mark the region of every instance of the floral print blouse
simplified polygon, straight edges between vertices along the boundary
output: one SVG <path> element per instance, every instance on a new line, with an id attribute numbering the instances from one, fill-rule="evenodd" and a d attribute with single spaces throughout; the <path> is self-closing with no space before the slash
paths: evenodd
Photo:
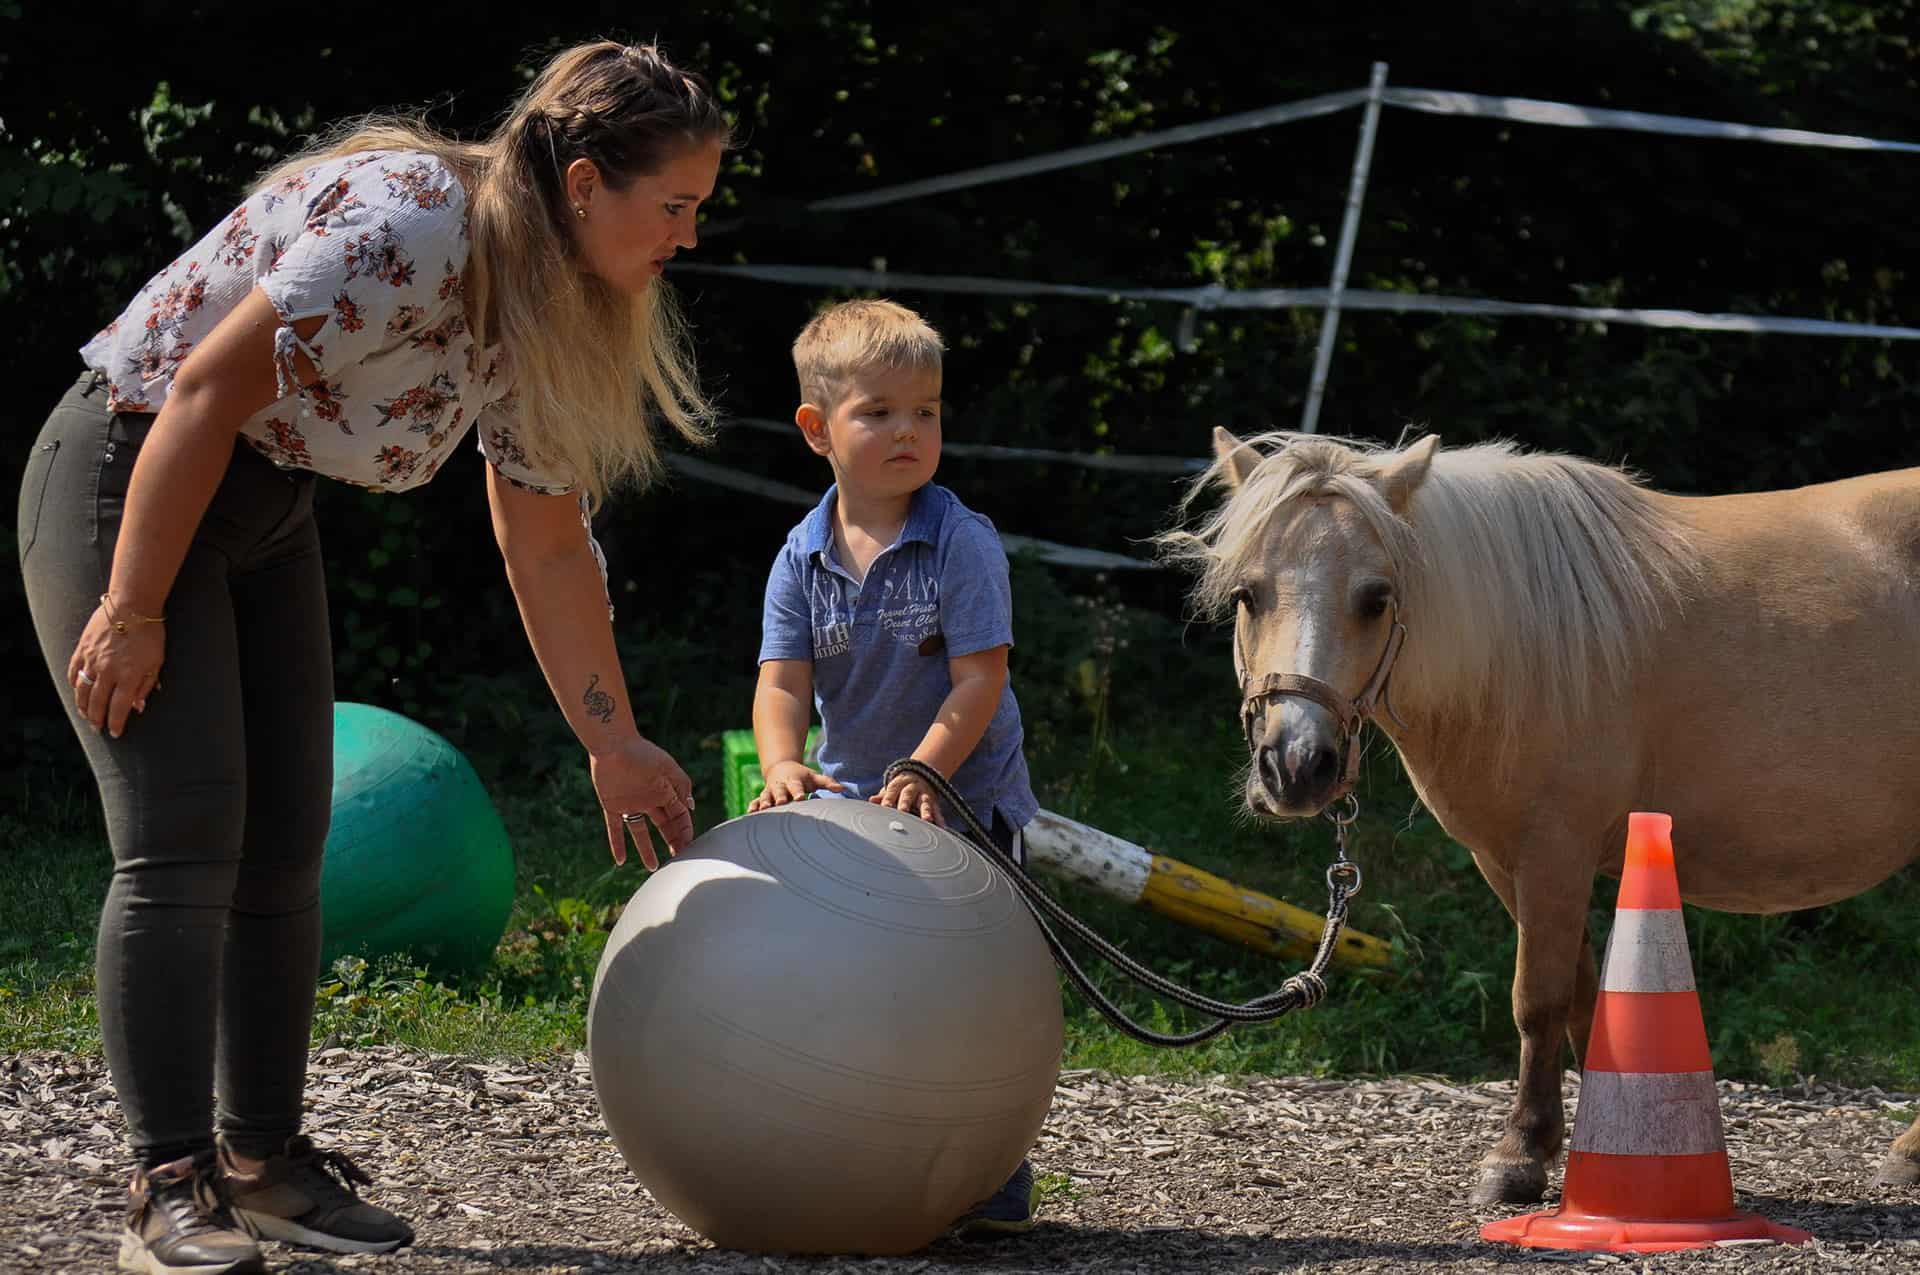
<path id="1" fill-rule="evenodd" d="M 411 151 L 369 151 L 323 161 L 248 199 L 142 288 L 125 311 L 80 350 L 85 363 L 105 378 L 113 411 L 158 412 L 177 370 L 196 344 L 257 285 L 279 313 L 274 356 L 281 398 L 249 419 L 239 431 L 246 442 L 280 466 L 311 471 L 381 491 L 402 491 L 428 482 L 476 422 L 480 450 L 502 475 L 521 486 L 550 495 L 574 490 L 570 477 L 536 469 L 516 438 L 512 388 L 500 346 L 481 347 L 468 329 L 461 290 L 469 253 L 466 193 L 450 169 L 436 156 Z M 296 351 L 305 354 L 320 378 L 303 389 L 294 372 Z M 325 320 L 310 341 L 300 341 L 291 324 L 318 315 Z"/>

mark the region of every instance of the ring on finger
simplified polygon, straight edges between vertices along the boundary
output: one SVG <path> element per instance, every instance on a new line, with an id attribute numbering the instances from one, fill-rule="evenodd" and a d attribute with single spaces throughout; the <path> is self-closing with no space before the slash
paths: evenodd
<path id="1" fill-rule="evenodd" d="M 631 825 L 644 822 L 646 818 L 645 814 L 640 812 L 626 812 L 621 815 L 622 822 L 627 825 Z"/>
<path id="2" fill-rule="evenodd" d="M 84 669 L 80 669 L 77 674 L 77 681 L 79 685 L 86 686 L 91 686 L 96 683 L 96 679 L 88 672 Z"/>

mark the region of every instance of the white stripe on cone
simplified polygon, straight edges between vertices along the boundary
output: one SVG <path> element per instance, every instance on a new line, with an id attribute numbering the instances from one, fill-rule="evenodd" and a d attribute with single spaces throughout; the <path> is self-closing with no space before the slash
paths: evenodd
<path id="1" fill-rule="evenodd" d="M 1587 1071 L 1583 1080 L 1571 1146 L 1576 1151 L 1611 1155 L 1672 1156 L 1726 1152 L 1713 1072 L 1629 1073 Z"/>
<path id="2" fill-rule="evenodd" d="M 1679 992 L 1696 990 L 1682 911 L 1675 909 L 1620 909 L 1608 939 L 1601 983 L 1603 992 Z"/>

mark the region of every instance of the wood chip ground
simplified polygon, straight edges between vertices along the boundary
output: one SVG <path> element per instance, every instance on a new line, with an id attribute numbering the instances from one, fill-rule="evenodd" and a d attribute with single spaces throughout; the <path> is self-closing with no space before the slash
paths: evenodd
<path id="1" fill-rule="evenodd" d="M 1066 1071 L 1033 1162 L 1053 1184 L 1033 1233 L 984 1243 L 948 1238 L 907 1259 L 795 1259 L 718 1251 L 658 1206 L 631 1177 L 601 1123 L 583 1056 L 512 1064 L 373 1048 L 318 1052 L 310 1076 L 308 1130 L 374 1173 L 374 1197 L 415 1219 L 417 1244 L 384 1257 L 333 1257 L 268 1245 L 271 1269 L 303 1275 L 325 1272 L 686 1272 L 690 1275 L 943 1275 L 948 1272 L 1160 1275 L 1164 1272 L 1491 1272 L 1532 1265 L 1674 1270 L 1920 1272 L 1920 1192 L 1871 1187 L 1871 1174 L 1917 1097 L 1815 1084 L 1775 1090 L 1721 1082 L 1724 1121 L 1739 1206 L 1815 1234 L 1815 1243 L 1633 1257 L 1523 1250 L 1478 1239 L 1479 1224 L 1520 1209 L 1476 1209 L 1465 1202 L 1472 1164 L 1497 1135 L 1512 1083 L 1462 1084 L 1416 1077 L 1355 1081 L 1262 1077 L 1190 1081 Z M 115 1100 L 99 1058 L 37 1053 L 0 1056 L 0 1271 L 107 1271 L 114 1265 L 127 1171 Z M 1567 1077 L 1570 1118 L 1579 1079 Z"/>

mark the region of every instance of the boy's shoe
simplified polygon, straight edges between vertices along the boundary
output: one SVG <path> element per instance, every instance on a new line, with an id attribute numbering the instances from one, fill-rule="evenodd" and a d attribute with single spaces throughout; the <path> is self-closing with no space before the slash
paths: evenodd
<path id="1" fill-rule="evenodd" d="M 359 1199 L 355 1185 L 372 1185 L 372 1179 L 338 1151 L 320 1151 L 302 1134 L 289 1138 L 283 1152 L 268 1159 L 260 1169 L 250 1173 L 238 1169 L 224 1140 L 219 1149 L 227 1196 L 236 1216 L 256 1234 L 288 1243 L 337 1252 L 383 1253 L 413 1241 L 412 1226 L 395 1214 Z"/>
<path id="2" fill-rule="evenodd" d="M 121 1269 L 148 1275 L 255 1275 L 266 1270 L 258 1245 L 230 1212 L 217 1187 L 215 1154 L 210 1150 L 135 1173 L 129 1215 L 117 1261 Z"/>
<path id="3" fill-rule="evenodd" d="M 961 1234 L 1007 1234 L 1027 1231 L 1034 1225 L 1038 1190 L 1031 1162 L 1023 1159 L 1009 1180 L 992 1196 L 963 1215 L 955 1225 Z"/>

